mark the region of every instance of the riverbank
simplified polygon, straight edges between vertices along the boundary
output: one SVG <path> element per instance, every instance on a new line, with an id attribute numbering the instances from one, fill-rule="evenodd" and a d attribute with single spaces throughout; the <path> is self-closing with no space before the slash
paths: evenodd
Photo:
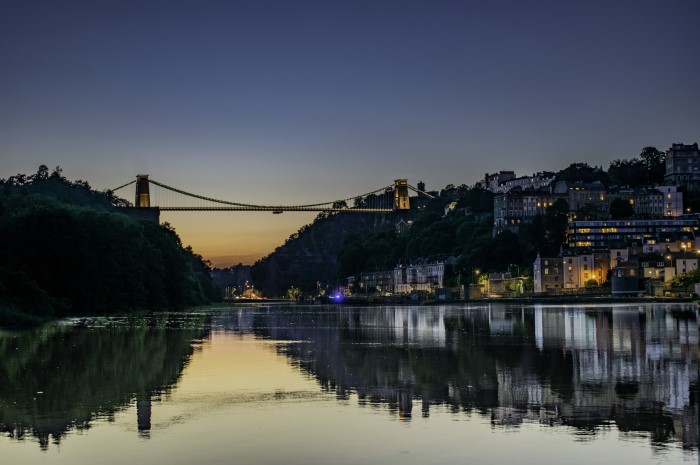
<path id="1" fill-rule="evenodd" d="M 444 300 L 413 300 L 406 296 L 380 296 L 372 297 L 358 296 L 346 297 L 339 303 L 347 305 L 429 305 L 452 304 L 477 304 L 492 303 L 515 304 L 594 304 L 637 303 L 690 303 L 695 300 L 691 298 L 640 297 L 631 297 L 593 296 L 584 295 L 580 296 L 546 296 L 515 298 L 495 298 Z"/>

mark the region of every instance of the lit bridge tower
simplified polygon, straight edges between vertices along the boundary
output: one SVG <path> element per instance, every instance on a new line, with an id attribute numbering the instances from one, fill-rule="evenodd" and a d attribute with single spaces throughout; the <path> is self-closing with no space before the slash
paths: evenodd
<path id="1" fill-rule="evenodd" d="M 395 179 L 394 200 L 394 210 L 410 210 L 410 203 L 408 189 L 408 184 L 407 179 Z"/>
<path id="2" fill-rule="evenodd" d="M 150 189 L 149 174 L 139 174 L 136 178 L 136 183 L 134 208 L 129 209 L 132 216 L 142 219 L 159 223 L 160 211 L 159 207 L 151 207 L 150 202 Z"/>
<path id="3" fill-rule="evenodd" d="M 134 207 L 150 207 L 150 192 L 148 174 L 137 174 L 136 189 Z"/>

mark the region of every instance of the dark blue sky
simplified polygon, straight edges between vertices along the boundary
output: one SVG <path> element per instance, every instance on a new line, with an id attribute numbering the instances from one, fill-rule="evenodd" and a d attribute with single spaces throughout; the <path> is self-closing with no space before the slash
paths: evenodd
<path id="1" fill-rule="evenodd" d="M 486 172 L 513 168 L 518 174 L 560 169 L 575 161 L 607 166 L 612 159 L 635 156 L 647 144 L 666 149 L 673 142 L 691 143 L 700 140 L 700 1 L 477 2 L 349 2 L 65 1 L 35 2 L 22 0 L 0 2 L 0 177 L 35 170 L 40 163 L 62 166 L 67 177 L 86 179 L 101 189 L 127 182 L 140 170 L 168 184 L 230 200 L 293 203 L 346 197 L 386 185 L 399 176 L 426 182 L 429 188 L 474 182 Z M 274 226 L 284 238 L 308 218 L 285 214 Z M 182 234 L 196 218 L 182 216 L 172 221 Z"/>

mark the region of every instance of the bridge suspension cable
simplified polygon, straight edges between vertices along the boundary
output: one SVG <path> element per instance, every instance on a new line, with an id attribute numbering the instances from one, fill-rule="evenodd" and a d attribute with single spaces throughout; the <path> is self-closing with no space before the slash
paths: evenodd
<path id="1" fill-rule="evenodd" d="M 130 185 L 136 183 L 136 180 L 133 180 L 116 188 L 107 190 L 110 192 L 114 192 Z"/>
<path id="2" fill-rule="evenodd" d="M 432 195 L 424 191 L 420 190 L 413 186 L 409 185 L 406 186 L 413 191 L 430 199 L 434 199 L 436 198 Z"/>
<path id="3" fill-rule="evenodd" d="M 188 192 L 159 182 L 150 178 L 150 183 L 165 189 L 194 198 L 220 204 L 241 207 L 245 207 L 262 210 L 309 209 L 331 205 L 336 205 L 356 199 L 374 195 L 380 192 L 386 193 L 394 187 L 389 185 L 365 194 L 360 195 L 338 200 L 312 204 L 294 205 L 263 205 L 251 204 L 227 201 L 204 196 Z M 334 207 L 329 208 L 324 208 L 321 210 L 344 210 L 349 208 Z"/>
<path id="4" fill-rule="evenodd" d="M 111 190 L 113 192 L 130 185 L 136 183 L 136 197 L 137 207 L 148 207 L 152 205 L 162 211 L 270 211 L 274 213 L 281 213 L 286 211 L 347 212 L 385 213 L 397 210 L 409 209 L 408 188 L 420 195 L 433 199 L 433 196 L 408 184 L 405 179 L 396 180 L 394 185 L 390 185 L 362 194 L 337 200 L 307 204 L 287 205 L 268 205 L 228 201 L 189 192 L 151 179 L 146 175 L 138 175 L 137 179 Z M 156 188 L 149 189 L 149 185 Z"/>

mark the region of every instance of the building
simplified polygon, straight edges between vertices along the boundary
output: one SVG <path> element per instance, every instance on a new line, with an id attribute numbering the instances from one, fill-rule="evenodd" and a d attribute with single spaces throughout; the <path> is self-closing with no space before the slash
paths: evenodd
<path id="1" fill-rule="evenodd" d="M 393 281 L 394 275 L 393 270 L 386 271 L 364 272 L 360 274 L 360 286 L 362 292 L 383 294 L 389 292 L 393 292 Z"/>
<path id="2" fill-rule="evenodd" d="M 682 256 L 675 259 L 675 269 L 676 275 L 693 271 L 698 269 L 698 260 L 697 255 L 691 258 L 689 257 Z"/>
<path id="3" fill-rule="evenodd" d="M 401 235 L 407 233 L 410 229 L 414 221 L 410 220 L 406 221 L 402 219 L 400 219 L 395 225 L 395 230 L 397 235 Z"/>
<path id="4" fill-rule="evenodd" d="M 567 184 L 567 199 L 569 206 L 569 211 L 574 214 L 579 211 L 582 207 L 592 205 L 596 206 L 600 214 L 605 216 L 609 213 L 610 200 L 607 195 L 607 191 L 601 182 L 596 181 L 592 183 L 573 183 Z"/>
<path id="5" fill-rule="evenodd" d="M 559 290 L 563 288 L 563 259 L 560 257 L 548 257 L 542 258 L 538 253 L 533 266 L 533 278 L 534 292 L 538 293 L 543 292 L 547 292 L 551 290 Z"/>
<path id="6" fill-rule="evenodd" d="M 620 244 L 630 245 L 634 244 L 639 245 L 659 242 L 672 243 L 694 242 L 695 238 L 698 234 L 699 224 L 697 219 L 680 219 L 649 220 L 619 220 L 597 221 L 570 221 L 568 227 L 568 247 L 603 249 L 611 249 Z"/>
<path id="7" fill-rule="evenodd" d="M 660 186 L 655 188 L 662 194 L 663 202 L 662 210 L 660 214 L 666 217 L 678 217 L 684 214 L 683 193 L 678 191 L 677 186 Z"/>
<path id="8" fill-rule="evenodd" d="M 493 192 L 498 193 L 506 193 L 517 187 L 522 190 L 538 190 L 551 184 L 555 178 L 555 174 L 550 172 L 539 172 L 529 176 L 517 177 L 506 181 L 494 188 Z"/>
<path id="9" fill-rule="evenodd" d="M 500 186 L 504 183 L 515 178 L 516 177 L 514 171 L 502 171 L 492 174 L 486 173 L 484 177 L 484 188 L 492 192 L 497 192 Z"/>
<path id="10" fill-rule="evenodd" d="M 517 276 L 514 277 L 511 272 L 494 272 L 488 274 L 487 287 L 487 295 L 490 297 L 496 297 L 511 294 L 522 294 L 524 291 L 524 282 L 525 278 Z"/>
<path id="11" fill-rule="evenodd" d="M 560 194 L 554 194 L 546 190 L 523 190 L 519 189 L 514 189 L 507 193 L 494 196 L 494 235 L 506 230 L 517 232 L 522 224 L 530 224 L 536 215 L 543 215 L 548 207 L 552 206 L 557 199 L 566 197 Z"/>
<path id="12" fill-rule="evenodd" d="M 613 296 L 621 296 L 630 295 L 635 296 L 641 294 L 642 292 L 639 288 L 639 268 L 636 263 L 626 262 L 621 262 L 612 269 L 611 278 L 611 290 Z"/>
<path id="13" fill-rule="evenodd" d="M 594 254 L 590 251 L 584 251 L 571 249 L 563 252 L 563 280 L 564 288 L 570 289 L 579 288 L 583 288 L 589 280 L 596 279 L 597 284 L 596 274 L 594 268 Z"/>
<path id="14" fill-rule="evenodd" d="M 666 184 L 682 187 L 691 190 L 697 190 L 698 185 L 700 185 L 700 151 L 697 143 L 690 145 L 686 145 L 682 143 L 675 143 L 667 150 L 666 157 L 666 170 L 664 180 Z"/>
<path id="15" fill-rule="evenodd" d="M 395 293 L 402 294 L 406 294 L 417 291 L 424 291 L 432 293 L 437 288 L 443 287 L 445 271 L 446 266 L 454 266 L 457 261 L 455 257 L 451 256 L 443 259 L 430 260 L 424 258 L 420 258 L 408 265 L 400 265 L 394 268 L 393 273 L 393 289 Z"/>
<path id="16" fill-rule="evenodd" d="M 665 270 L 666 266 L 665 262 L 663 258 L 655 260 L 654 259 L 645 261 L 641 263 L 642 272 L 642 276 L 646 279 L 660 280 L 664 280 L 665 274 Z"/>

